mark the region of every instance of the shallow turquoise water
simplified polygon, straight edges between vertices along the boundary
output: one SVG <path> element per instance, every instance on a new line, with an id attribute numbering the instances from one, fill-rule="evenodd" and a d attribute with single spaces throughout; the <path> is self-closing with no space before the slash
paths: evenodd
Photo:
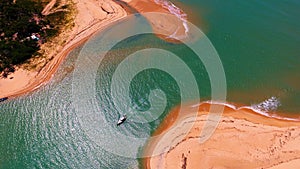
<path id="1" fill-rule="evenodd" d="M 255 0 L 257 1 L 206 1 L 190 0 L 188 1 L 173 2 L 184 9 L 190 18 L 202 18 L 203 22 L 196 22 L 205 32 L 219 53 L 225 70 L 228 90 L 227 101 L 249 105 L 260 102 L 272 96 L 277 96 L 280 100 L 282 105 L 278 111 L 298 114 L 300 109 L 298 104 L 300 100 L 300 61 L 299 57 L 300 27 L 298 20 L 300 3 L 296 0 L 284 1 L 275 0 L 270 2 Z M 0 168 L 137 168 L 138 162 L 136 158 L 128 158 L 116 155 L 106 150 L 89 137 L 80 122 L 72 104 L 72 70 L 81 48 L 78 48 L 71 53 L 49 84 L 34 92 L 8 101 L 0 104 Z M 105 132 L 106 127 L 113 129 L 111 134 L 120 133 L 126 133 L 135 137 L 149 137 L 151 133 L 159 124 L 170 109 L 182 101 L 180 97 L 180 89 L 173 77 L 162 71 L 155 69 L 146 70 L 138 74 L 131 83 L 130 90 L 131 104 L 127 106 L 144 112 L 151 107 L 148 97 L 151 90 L 160 89 L 164 91 L 168 100 L 166 108 L 160 118 L 149 123 L 139 123 L 131 121 L 120 128 L 116 128 L 115 123 L 121 112 L 118 112 L 110 94 L 110 84 L 113 73 L 128 54 L 149 47 L 166 49 L 175 53 L 192 69 L 197 81 L 202 100 L 209 100 L 211 92 L 209 78 L 204 66 L 185 45 L 178 45 L 165 42 L 151 35 L 143 35 L 130 38 L 117 45 L 107 56 L 97 70 L 96 79 L 96 93 L 97 103 L 96 107 L 90 107 L 90 111 L 102 112 L 107 123 L 99 124 Z M 142 149 L 143 143 L 128 148 L 137 149 L 136 154 Z M 114 142 L 120 147 L 124 146 L 122 142 L 118 142 L 116 137 L 106 144 Z M 122 82 L 126 79 L 120 79 L 117 84 L 122 88 Z M 194 100 L 192 91 L 190 91 L 191 98 L 183 101 Z M 140 60 L 141 64 L 149 60 Z M 121 98 L 124 93 L 120 93 Z"/>

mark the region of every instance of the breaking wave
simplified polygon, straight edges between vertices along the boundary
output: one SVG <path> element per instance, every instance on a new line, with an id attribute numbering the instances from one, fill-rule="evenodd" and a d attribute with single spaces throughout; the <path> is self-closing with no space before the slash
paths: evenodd
<path id="1" fill-rule="evenodd" d="M 277 110 L 278 108 L 281 104 L 278 98 L 273 96 L 271 98 L 267 99 L 262 102 L 258 104 L 255 104 L 251 106 L 253 109 L 265 112 L 268 112 Z"/>
<path id="2" fill-rule="evenodd" d="M 300 118 L 296 118 L 284 117 L 274 113 L 274 111 L 276 111 L 281 104 L 279 98 L 273 96 L 269 98 L 260 103 L 251 105 L 252 106 L 241 106 L 239 107 L 235 105 L 229 103 L 216 101 L 205 101 L 198 104 L 192 105 L 192 107 L 200 106 L 200 105 L 204 104 L 208 104 L 223 105 L 234 110 L 238 110 L 247 109 L 264 116 L 268 117 L 282 120 L 295 121 L 300 121 Z"/>
<path id="3" fill-rule="evenodd" d="M 187 35 L 189 31 L 189 28 L 187 22 L 187 14 L 182 10 L 171 2 L 167 0 L 154 0 L 156 4 L 161 5 L 163 8 L 167 9 L 170 13 L 174 15 L 182 21 L 182 24 L 185 30 L 185 37 L 176 37 L 180 39 L 181 38 L 185 38 Z M 173 33 L 173 34 L 168 37 L 172 38 L 175 38 L 178 30 L 179 28 Z"/>

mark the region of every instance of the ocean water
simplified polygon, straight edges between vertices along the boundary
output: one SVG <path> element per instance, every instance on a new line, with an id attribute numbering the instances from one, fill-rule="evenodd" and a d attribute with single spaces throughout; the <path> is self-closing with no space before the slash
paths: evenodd
<path id="1" fill-rule="evenodd" d="M 192 70 L 202 101 L 211 100 L 211 89 L 210 79 L 204 65 L 186 45 L 169 43 L 151 34 L 144 34 L 127 38 L 119 43 L 105 56 L 95 72 L 94 81 L 80 81 L 82 86 L 94 83 L 95 88 L 94 92 L 84 92 L 74 96 L 74 78 L 86 77 L 91 68 L 91 60 L 86 60 L 84 71 L 78 73 L 74 76 L 75 64 L 82 52 L 84 46 L 79 47 L 72 52 L 61 66 L 49 84 L 44 86 L 32 93 L 0 103 L 0 168 L 138 168 L 140 155 L 145 141 L 160 123 L 171 108 L 182 102 L 194 101 L 199 99 L 186 81 L 179 81 L 168 73 L 155 68 L 143 70 L 133 77 L 127 89 L 127 77 L 114 79 L 114 75 L 121 63 L 126 60 L 127 56 L 143 49 L 156 48 L 172 51 Z M 170 8 L 179 13 L 182 20 L 186 18 L 203 30 L 219 54 L 225 71 L 227 86 L 227 102 L 247 106 L 256 105 L 274 96 L 280 103 L 278 109 L 272 111 L 288 114 L 298 115 L 300 111 L 300 55 L 300 23 L 298 23 L 300 2 L 296 0 L 285 1 L 281 0 L 265 1 L 256 0 L 250 1 L 192 0 L 172 1 L 178 8 Z M 117 128 L 115 124 L 121 114 L 113 99 L 119 99 L 124 107 L 129 110 L 137 110 L 137 114 L 129 114 L 128 122 Z M 155 62 L 155 53 L 141 53 L 142 57 L 133 63 L 137 65 L 148 63 L 164 64 L 168 67 L 170 62 Z M 89 121 L 82 121 L 81 116 L 76 110 L 76 103 L 84 99 L 87 103 L 83 107 L 87 116 L 93 118 Z M 148 114 L 144 113 L 151 109 L 153 103 L 165 107 L 160 114 Z M 138 143 L 133 144 L 127 143 L 127 138 L 123 139 L 119 134 L 125 134 L 133 138 L 140 138 Z M 190 90 L 186 90 L 189 97 L 181 98 L 181 82 Z M 166 94 L 154 93 L 153 100 L 150 92 L 157 89 L 162 91 Z M 176 65 L 170 66 L 178 74 L 182 69 Z M 85 128 L 85 122 L 96 128 Z M 111 95 L 116 89 L 118 98 Z M 94 137 L 102 134 L 108 138 Z M 100 39 L 104 36 L 100 33 L 96 37 Z M 83 99 L 92 94 L 93 98 Z M 124 32 L 132 28 L 132 27 L 124 28 Z M 95 44 L 90 50 L 99 47 Z M 150 122 L 140 122 L 146 119 Z M 114 80 L 115 86 L 111 85 Z M 127 67 L 129 70 L 134 67 Z"/>
<path id="2" fill-rule="evenodd" d="M 201 0 L 197 1 L 183 1 L 189 6 L 193 6 L 200 7 L 198 11 L 203 21 L 198 24 L 205 32 L 214 45 L 218 52 L 222 61 L 225 70 L 228 90 L 227 100 L 230 102 L 246 104 L 254 104 L 274 96 L 279 98 L 281 105 L 277 111 L 285 113 L 299 113 L 299 109 L 300 93 L 299 94 L 300 79 L 299 75 L 300 69 L 300 57 L 299 55 L 300 49 L 298 45 L 300 41 L 300 23 L 296 21 L 300 13 L 297 9 L 300 5 L 300 1 L 292 0 L 287 1 L 275 0 L 271 2 L 255 0 L 253 1 L 237 1 L 239 0 L 223 1 L 216 0 L 208 1 Z M 188 15 L 193 15 L 196 9 L 192 11 L 187 10 Z"/>

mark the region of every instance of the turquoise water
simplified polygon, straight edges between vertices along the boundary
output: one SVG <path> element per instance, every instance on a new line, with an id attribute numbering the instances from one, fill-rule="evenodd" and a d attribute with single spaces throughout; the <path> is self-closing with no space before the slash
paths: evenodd
<path id="1" fill-rule="evenodd" d="M 190 6 L 200 7 L 199 12 L 204 23 L 198 25 L 204 28 L 207 35 L 214 45 L 220 56 L 225 69 L 228 89 L 228 101 L 246 104 L 254 103 L 272 96 L 277 96 L 280 100 L 282 104 L 278 111 L 284 112 L 295 113 L 299 113 L 300 90 L 299 92 L 300 79 L 299 75 L 300 69 L 300 48 L 298 47 L 300 43 L 300 22 L 297 21 L 300 14 L 299 8 L 300 2 L 295 0 L 280 1 L 282 0 L 266 1 L 255 0 L 251 1 L 240 1 L 238 0 L 224 1 L 215 0 L 209 1 L 198 0 L 200 1 L 183 1 Z M 196 8 L 192 11 L 188 11 L 188 15 L 194 15 Z"/>
<path id="2" fill-rule="evenodd" d="M 300 100 L 300 60 L 298 47 L 300 40 L 300 23 L 298 22 L 300 2 L 275 0 L 269 2 L 265 1 L 207 1 L 190 0 L 186 1 L 174 2 L 186 12 L 191 21 L 202 18 L 203 22 L 195 21 L 198 26 L 202 28 L 217 50 L 222 61 L 226 75 L 227 85 L 227 101 L 248 105 L 260 102 L 272 96 L 279 97 L 281 104 L 278 111 L 296 114 L 300 112 L 300 108 L 298 104 Z M 74 78 L 72 73 L 81 48 L 79 47 L 70 54 L 49 84 L 32 93 L 0 103 L 0 168 L 138 168 L 138 161 L 135 157 L 129 158 L 113 153 L 90 138 L 76 113 L 73 103 L 72 83 Z M 109 147 L 113 145 L 130 149 L 136 149 L 136 158 L 143 147 L 143 141 L 131 147 L 127 147 L 113 135 L 119 133 L 125 133 L 134 137 L 147 138 L 158 125 L 170 109 L 182 101 L 180 97 L 180 88 L 175 79 L 162 70 L 150 69 L 141 72 L 133 78 L 129 90 L 130 102 L 127 106 L 140 111 L 146 111 L 152 106 L 148 98 L 151 90 L 160 89 L 166 93 L 167 102 L 166 107 L 159 118 L 149 123 L 139 123 L 135 121 L 130 121 L 119 128 L 114 125 L 122 112 L 118 112 L 111 95 L 111 83 L 113 74 L 120 63 L 130 54 L 145 48 L 159 48 L 171 51 L 181 58 L 191 69 L 199 86 L 199 91 L 202 100 L 210 100 L 211 89 L 208 75 L 203 64 L 198 59 L 185 45 L 168 43 L 152 35 L 146 34 L 129 38 L 121 42 L 111 50 L 97 70 L 95 80 L 95 96 L 97 104 L 88 108 L 88 110 L 103 113 L 105 122 L 99 124 L 100 131 L 112 134 L 112 139 L 104 143 Z M 126 79 L 118 79 L 117 86 L 123 89 L 123 84 Z M 193 91 L 188 91 L 191 97 L 184 101 L 195 100 Z M 149 62 L 150 58 L 144 57 L 137 64 Z M 121 98 L 126 94 L 122 93 L 118 94 Z M 164 99 L 160 97 L 156 97 L 158 101 Z M 87 76 L 83 72 L 80 76 Z"/>

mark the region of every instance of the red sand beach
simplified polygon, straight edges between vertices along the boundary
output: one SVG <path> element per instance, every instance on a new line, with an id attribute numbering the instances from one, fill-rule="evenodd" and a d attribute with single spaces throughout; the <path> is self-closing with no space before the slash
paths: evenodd
<path id="1" fill-rule="evenodd" d="M 26 70 L 18 67 L 17 70 L 6 78 L 0 78 L 0 98 L 5 97 L 13 97 L 27 93 L 35 90 L 49 81 L 61 63 L 71 50 L 83 43 L 93 34 L 102 30 L 114 22 L 128 16 L 126 15 L 132 11 L 126 11 L 126 7 L 123 7 L 111 0 L 72 0 L 75 4 L 77 13 L 76 14 L 74 23 L 75 25 L 71 32 L 61 35 L 59 38 L 66 39 L 67 43 L 63 46 L 51 46 L 54 50 L 47 54 L 54 58 L 40 70 Z M 158 29 L 165 34 L 173 34 L 178 29 L 176 36 L 184 33 L 182 23 L 177 23 L 179 19 L 161 18 L 160 19 L 148 17 L 153 27 L 154 31 Z M 136 11 L 140 13 L 149 12 L 154 12 L 171 13 L 168 9 L 150 0 L 124 0 L 124 2 Z M 51 11 L 51 7 L 55 4 L 56 0 L 52 0 L 45 8 L 43 12 Z"/>
<path id="2" fill-rule="evenodd" d="M 204 143 L 199 142 L 200 133 L 207 120 L 210 104 L 206 103 L 201 105 L 196 118 L 193 118 L 196 112 L 190 112 L 188 106 L 183 108 L 185 113 L 178 115 L 176 107 L 168 116 L 164 122 L 154 134 L 155 135 L 161 134 L 158 139 L 152 140 L 146 145 L 145 154 L 154 154 L 161 151 L 158 149 L 168 147 L 167 151 L 161 154 L 145 159 L 144 162 L 145 168 L 151 169 L 162 168 L 184 168 L 188 169 L 203 168 L 264 168 L 282 169 L 289 168 L 300 168 L 300 123 L 296 118 L 294 122 L 280 119 L 270 118 L 247 109 L 235 110 L 229 107 L 225 107 L 221 120 L 216 130 L 210 138 Z M 183 135 L 182 139 L 177 139 Z M 188 132 L 185 128 L 189 128 Z"/>
<path id="3" fill-rule="evenodd" d="M 55 49 L 53 52 L 49 53 L 53 58 L 50 62 L 45 65 L 42 69 L 38 71 L 34 70 L 26 70 L 21 68 L 17 68 L 16 72 L 9 75 L 7 79 L 0 78 L 0 97 L 13 97 L 27 93 L 32 91 L 38 88 L 42 85 L 48 82 L 56 71 L 58 67 L 70 51 L 79 45 L 85 42 L 90 36 L 96 32 L 104 29 L 108 25 L 118 20 L 127 16 L 126 11 L 120 6 L 113 1 L 99 0 L 72 0 L 75 4 L 77 12 L 74 23 L 75 25 L 71 32 L 66 34 L 59 37 L 63 39 L 66 39 L 67 43 L 63 46 L 51 46 L 51 48 Z M 50 10 L 56 0 L 52 0 L 44 9 L 45 13 Z"/>
<path id="4" fill-rule="evenodd" d="M 185 114 L 178 114 L 179 107 L 175 108 L 153 134 L 159 137 L 149 142 L 145 147 L 145 154 L 152 154 L 156 152 L 160 152 L 160 147 L 169 147 L 165 153 L 144 159 L 145 168 L 152 169 L 160 168 L 181 169 L 216 168 L 270 168 L 275 169 L 300 168 L 300 122 L 271 118 L 259 114 L 248 109 L 243 109 L 235 110 L 226 106 L 220 122 L 216 130 L 209 140 L 200 145 L 199 141 L 200 131 L 207 120 L 210 104 L 206 103 L 201 105 L 197 113 L 189 111 L 189 107 L 183 107 Z M 67 39 L 66 45 L 54 47 L 58 50 L 51 54 L 54 58 L 39 71 L 29 71 L 20 68 L 6 79 L 0 79 L 0 97 L 12 97 L 24 94 L 33 91 L 49 81 L 61 63 L 72 49 L 85 42 L 91 35 L 103 29 L 110 24 L 127 16 L 127 12 L 118 4 L 110 0 L 74 0 L 77 12 L 75 19 L 75 26 L 71 32 L 63 37 Z M 171 13 L 168 9 L 150 0 L 123 0 L 131 7 L 140 13 L 147 12 L 156 12 Z M 162 29 L 167 33 L 172 33 L 176 30 L 178 35 L 184 34 L 185 30 L 184 27 L 173 27 L 169 25 L 174 21 L 164 18 L 158 19 L 149 17 L 149 20 L 152 24 L 154 29 Z M 47 11 L 51 10 L 51 4 L 44 10 Z M 190 127 L 186 131 L 185 124 Z M 180 136 L 185 136 L 181 139 L 176 139 Z M 55 0 L 49 2 L 54 4 Z M 194 114 L 198 117 L 192 118 Z"/>

